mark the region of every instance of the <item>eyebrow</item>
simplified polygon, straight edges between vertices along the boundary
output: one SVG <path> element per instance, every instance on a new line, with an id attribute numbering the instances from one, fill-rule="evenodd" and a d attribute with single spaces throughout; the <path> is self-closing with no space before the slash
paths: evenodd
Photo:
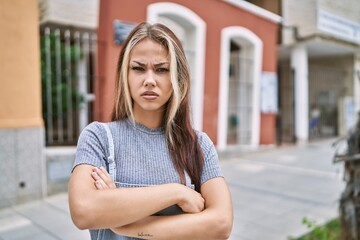
<path id="1" fill-rule="evenodd" d="M 167 64 L 169 64 L 169 62 L 161 62 L 153 65 L 156 67 L 157 67 Z M 132 61 L 132 62 L 137 64 L 141 66 L 145 66 L 147 65 L 143 63 L 138 61 Z"/>

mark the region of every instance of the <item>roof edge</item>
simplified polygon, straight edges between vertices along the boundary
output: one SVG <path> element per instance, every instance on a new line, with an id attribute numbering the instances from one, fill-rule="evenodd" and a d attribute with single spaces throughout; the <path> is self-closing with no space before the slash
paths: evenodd
<path id="1" fill-rule="evenodd" d="M 282 17 L 269 11 L 259 7 L 255 5 L 245 1 L 241 0 L 222 0 L 222 1 L 227 3 L 245 10 L 254 14 L 258 16 L 262 17 L 275 23 L 281 23 L 282 21 Z"/>

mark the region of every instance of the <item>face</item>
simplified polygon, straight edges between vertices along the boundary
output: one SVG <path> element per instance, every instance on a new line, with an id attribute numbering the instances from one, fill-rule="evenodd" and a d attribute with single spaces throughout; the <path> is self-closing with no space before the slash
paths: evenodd
<path id="1" fill-rule="evenodd" d="M 163 114 L 165 106 L 171 96 L 173 91 L 170 79 L 170 62 L 167 50 L 160 44 L 150 39 L 144 39 L 135 45 L 130 55 L 128 78 L 128 82 L 131 96 L 133 100 L 133 110 L 135 118 L 139 118 L 143 115 L 151 113 L 156 114 Z"/>

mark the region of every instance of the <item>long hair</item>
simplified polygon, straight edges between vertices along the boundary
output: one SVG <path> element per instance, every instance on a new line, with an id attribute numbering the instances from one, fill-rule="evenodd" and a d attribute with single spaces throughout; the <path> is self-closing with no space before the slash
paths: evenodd
<path id="1" fill-rule="evenodd" d="M 204 156 L 196 134 L 191 125 L 190 114 L 190 79 L 189 68 L 182 45 L 174 33 L 164 25 L 158 23 L 154 25 L 144 22 L 133 29 L 124 43 L 118 60 L 116 85 L 115 102 L 112 115 L 112 121 L 128 118 L 134 122 L 133 109 L 133 102 L 130 93 L 128 82 L 128 74 L 130 55 L 132 50 L 136 44 L 145 39 L 150 39 L 160 44 L 167 50 L 170 57 L 170 78 L 172 85 L 173 91 L 172 95 L 167 103 L 162 122 L 165 130 L 167 145 L 174 165 L 180 177 L 182 184 L 186 184 L 184 171 L 187 172 L 195 186 L 195 190 L 200 192 L 201 177 L 204 161 Z"/>

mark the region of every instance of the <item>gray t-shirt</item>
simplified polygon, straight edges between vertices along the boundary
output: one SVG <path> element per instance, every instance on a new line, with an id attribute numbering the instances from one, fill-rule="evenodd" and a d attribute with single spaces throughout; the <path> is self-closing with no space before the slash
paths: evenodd
<path id="1" fill-rule="evenodd" d="M 130 120 L 121 120 L 108 123 L 113 139 L 115 152 L 116 176 L 116 182 L 122 183 L 122 186 L 127 185 L 156 185 L 168 183 L 181 183 L 180 178 L 172 162 L 166 142 L 164 128 L 150 129 L 138 123 L 133 124 Z M 94 122 L 85 127 L 80 136 L 78 142 L 74 168 L 80 164 L 87 164 L 99 167 L 102 166 L 106 168 L 106 159 L 110 155 L 107 135 L 103 126 L 99 122 Z M 219 177 L 223 177 L 219 164 L 218 156 L 215 148 L 212 142 L 205 133 L 197 131 L 199 142 L 204 155 L 204 167 L 201 176 L 201 184 L 212 178 Z M 137 239 L 133 238 L 123 237 L 115 234 L 110 230 L 90 230 L 92 240 L 99 239 Z M 98 238 L 99 234 L 104 236 Z"/>

